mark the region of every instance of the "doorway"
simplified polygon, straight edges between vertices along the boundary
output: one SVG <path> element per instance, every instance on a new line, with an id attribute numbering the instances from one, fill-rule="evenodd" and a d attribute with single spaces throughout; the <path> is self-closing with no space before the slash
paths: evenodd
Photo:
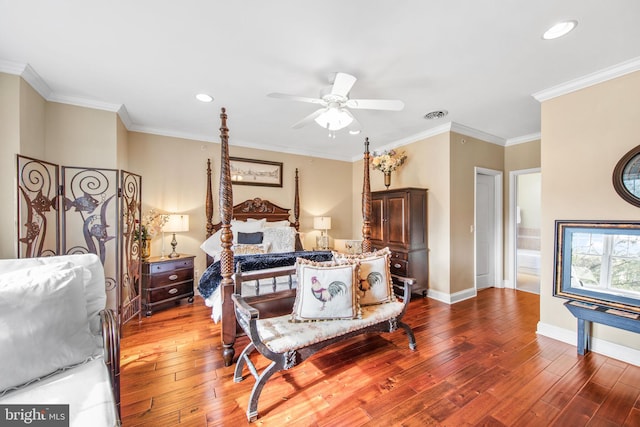
<path id="1" fill-rule="evenodd" d="M 475 231 L 474 235 L 475 245 L 475 286 L 476 290 L 500 286 L 502 279 L 502 172 L 494 170 L 475 167 L 475 212 L 474 225 Z"/>
<path id="2" fill-rule="evenodd" d="M 511 244 L 512 278 L 515 289 L 540 294 L 540 234 L 541 212 L 541 173 L 539 168 L 511 172 L 511 190 L 511 232 L 512 240 Z"/>

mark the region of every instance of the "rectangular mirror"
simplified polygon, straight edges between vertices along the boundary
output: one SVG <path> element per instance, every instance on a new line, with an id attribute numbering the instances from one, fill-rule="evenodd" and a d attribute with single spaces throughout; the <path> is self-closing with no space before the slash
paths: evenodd
<path id="1" fill-rule="evenodd" d="M 555 240 L 554 296 L 640 313 L 640 222 L 556 221 Z"/>

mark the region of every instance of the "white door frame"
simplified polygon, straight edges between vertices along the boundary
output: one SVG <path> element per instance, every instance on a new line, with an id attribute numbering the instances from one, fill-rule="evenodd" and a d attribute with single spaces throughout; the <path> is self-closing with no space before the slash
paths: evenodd
<path id="1" fill-rule="evenodd" d="M 495 252 L 494 256 L 495 270 L 496 277 L 495 278 L 496 287 L 502 287 L 503 279 L 503 193 L 503 172 L 498 170 L 489 169 L 480 167 L 474 167 L 474 247 L 474 289 L 477 289 L 477 252 L 476 245 L 477 211 L 477 177 L 479 174 L 492 176 L 494 181 L 494 190 L 495 196 L 494 200 L 495 206 L 495 225 L 494 244 Z"/>
<path id="2" fill-rule="evenodd" d="M 511 171 L 509 174 L 509 201 L 508 226 L 507 230 L 508 234 L 508 263 L 507 280 L 505 280 L 505 287 L 509 288 L 516 289 L 516 280 L 517 260 L 516 256 L 517 244 L 517 186 L 517 176 L 541 172 L 541 168 L 529 168 L 531 169 L 526 169 Z"/>

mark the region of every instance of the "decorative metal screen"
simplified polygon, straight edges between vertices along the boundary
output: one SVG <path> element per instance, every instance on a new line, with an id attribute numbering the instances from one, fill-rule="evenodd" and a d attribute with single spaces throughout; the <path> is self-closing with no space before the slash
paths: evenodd
<path id="1" fill-rule="evenodd" d="M 121 210 L 122 214 L 121 239 L 121 262 L 122 268 L 120 286 L 121 315 L 122 323 L 125 323 L 137 314 L 141 314 L 141 297 L 140 293 L 141 281 L 140 241 L 135 238 L 137 229 L 141 223 L 141 205 L 142 177 L 133 173 L 121 171 Z"/>
<path id="2" fill-rule="evenodd" d="M 124 324 L 134 316 L 141 313 L 140 286 L 141 264 L 139 258 L 139 245 L 134 236 L 141 217 L 141 176 L 124 171 L 94 168 L 62 167 L 46 162 L 22 156 L 18 156 L 18 240 L 18 257 L 30 257 L 90 253 L 98 255 L 104 268 L 107 297 L 107 306 L 118 314 L 120 324 Z"/>
<path id="3" fill-rule="evenodd" d="M 63 211 L 62 220 L 62 254 L 72 254 L 93 253 L 98 255 L 104 268 L 107 296 L 107 306 L 118 313 L 118 285 L 120 274 L 120 262 L 118 236 L 120 227 L 118 190 L 119 186 L 119 174 L 117 170 L 68 167 L 62 166 L 62 181 L 61 206 Z"/>
<path id="4" fill-rule="evenodd" d="M 18 201 L 17 205 L 18 231 L 18 258 L 24 258 L 58 255 L 60 248 L 58 196 L 58 186 L 59 167 L 54 164 L 18 155 L 17 160 L 18 179 L 17 184 Z"/>

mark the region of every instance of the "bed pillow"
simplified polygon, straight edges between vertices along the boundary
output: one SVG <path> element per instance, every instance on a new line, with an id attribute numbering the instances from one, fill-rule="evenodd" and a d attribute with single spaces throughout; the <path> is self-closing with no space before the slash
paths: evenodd
<path id="1" fill-rule="evenodd" d="M 258 254 L 263 254 L 268 253 L 269 249 L 269 243 L 261 243 L 259 244 L 238 244 L 234 245 L 232 249 L 235 255 Z"/>
<path id="2" fill-rule="evenodd" d="M 246 221 L 232 220 L 231 223 L 231 227 L 234 233 L 234 237 L 237 232 L 244 232 L 246 233 L 257 232 L 261 230 L 266 222 L 266 219 L 261 219 L 259 220 Z"/>
<path id="3" fill-rule="evenodd" d="M 290 227 L 291 223 L 287 220 L 283 220 L 279 221 L 267 221 L 264 225 L 265 228 L 282 227 Z"/>
<path id="4" fill-rule="evenodd" d="M 296 241 L 296 230 L 292 227 L 268 227 L 262 229 L 263 235 L 263 243 L 270 243 L 270 253 L 276 253 L 291 252 L 295 251 Z"/>
<path id="5" fill-rule="evenodd" d="M 314 262 L 298 257 L 296 261 L 297 279 L 297 291 L 292 314 L 290 318 L 291 322 L 319 321 L 328 320 L 361 318 L 361 312 L 357 294 L 353 285 L 357 283 L 359 265 L 355 263 Z"/>
<path id="6" fill-rule="evenodd" d="M 233 235 L 233 244 L 238 243 L 238 232 L 247 233 L 252 233 L 261 231 L 262 227 L 266 222 L 266 220 L 241 221 L 233 220 L 231 222 L 231 228 Z M 203 242 L 200 247 L 203 251 L 216 260 L 218 260 L 222 250 L 221 241 L 221 235 L 222 229 L 217 231 Z"/>
<path id="7" fill-rule="evenodd" d="M 0 275 L 0 366 L 0 390 L 5 391 L 56 371 L 92 359 L 100 351 L 90 331 L 84 292 L 83 273 L 84 267 L 77 266 L 65 270 L 31 272 L 27 275 L 20 271 Z"/>
<path id="8" fill-rule="evenodd" d="M 215 259 L 219 255 L 222 250 L 221 241 L 221 231 L 223 230 L 218 230 L 212 235 L 203 242 L 200 247 L 204 252 Z"/>
<path id="9" fill-rule="evenodd" d="M 390 260 L 391 252 L 387 247 L 380 250 L 368 253 L 360 254 L 345 254 L 333 251 L 333 258 L 338 262 L 349 262 L 356 261 L 360 263 L 358 290 L 360 297 L 360 304 L 363 306 L 372 305 L 395 301 L 395 295 L 393 291 L 393 285 L 390 272 Z"/>
<path id="10" fill-rule="evenodd" d="M 259 244 L 263 242 L 263 233 L 261 232 L 245 233 L 247 232 L 238 232 L 238 236 L 237 241 L 238 244 Z"/>

